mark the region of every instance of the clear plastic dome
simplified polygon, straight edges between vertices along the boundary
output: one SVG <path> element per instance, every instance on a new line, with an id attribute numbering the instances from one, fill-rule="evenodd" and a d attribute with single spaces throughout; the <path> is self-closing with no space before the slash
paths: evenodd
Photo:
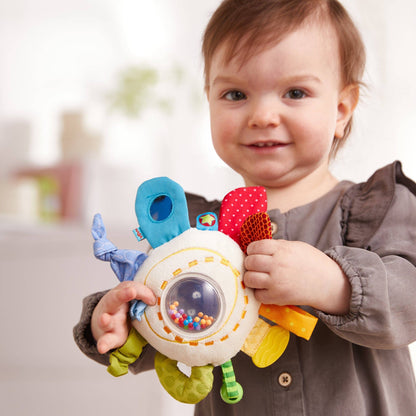
<path id="1" fill-rule="evenodd" d="M 170 320 L 179 328 L 186 331 L 204 331 L 212 327 L 219 318 L 221 313 L 222 299 L 218 291 L 211 282 L 202 277 L 190 276 L 182 279 L 172 285 L 167 294 L 165 301 L 166 310 Z"/>

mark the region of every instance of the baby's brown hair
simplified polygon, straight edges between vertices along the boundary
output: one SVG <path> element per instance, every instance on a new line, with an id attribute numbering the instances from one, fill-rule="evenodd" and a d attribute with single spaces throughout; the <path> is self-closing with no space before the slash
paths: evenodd
<path id="1" fill-rule="evenodd" d="M 241 63 L 255 54 L 276 44 L 285 36 L 298 28 L 308 21 L 314 20 L 332 25 L 338 37 L 340 58 L 341 78 L 343 86 L 354 85 L 361 85 L 365 66 L 365 48 L 360 33 L 344 7 L 336 0 L 224 0 L 213 14 L 206 28 L 203 38 L 202 50 L 205 64 L 205 87 L 208 89 L 211 63 L 214 54 L 220 46 L 226 45 L 225 58 L 227 63 L 237 56 Z M 346 126 L 342 138 L 334 139 L 331 155 L 334 156 L 339 148 L 343 145 L 351 130 L 352 122 L 352 117 Z"/>

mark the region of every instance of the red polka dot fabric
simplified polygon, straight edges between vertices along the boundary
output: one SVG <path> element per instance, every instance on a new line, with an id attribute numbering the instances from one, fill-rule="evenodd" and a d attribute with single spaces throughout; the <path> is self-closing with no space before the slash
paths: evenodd
<path id="1" fill-rule="evenodd" d="M 242 188 L 238 188 L 227 194 L 223 200 L 220 210 L 219 221 L 219 230 L 233 239 L 239 244 L 241 243 L 240 238 L 240 231 L 245 219 L 254 214 L 267 211 L 267 195 L 265 189 L 262 187 L 244 187 Z"/>

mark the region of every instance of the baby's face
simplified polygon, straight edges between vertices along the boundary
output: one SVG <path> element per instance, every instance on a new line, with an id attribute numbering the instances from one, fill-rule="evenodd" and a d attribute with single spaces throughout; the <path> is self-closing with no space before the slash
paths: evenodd
<path id="1" fill-rule="evenodd" d="M 328 157 L 334 137 L 342 136 L 345 124 L 343 108 L 340 104 L 342 87 L 337 37 L 333 28 L 311 23 L 289 34 L 275 45 L 254 55 L 243 63 L 237 58 L 228 63 L 224 61 L 224 44 L 215 52 L 210 68 L 207 92 L 210 108 L 212 137 L 214 146 L 218 154 L 229 166 L 242 175 L 247 185 L 259 185 L 267 187 L 287 186 L 319 170 L 328 171 Z"/>

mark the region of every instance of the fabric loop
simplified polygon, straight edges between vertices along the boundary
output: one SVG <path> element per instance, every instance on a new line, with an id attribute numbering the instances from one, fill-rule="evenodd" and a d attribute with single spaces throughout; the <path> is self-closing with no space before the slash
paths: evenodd
<path id="1" fill-rule="evenodd" d="M 190 377 L 188 377 L 180 371 L 177 365 L 177 361 L 171 359 L 156 351 L 155 360 L 155 368 L 161 384 L 170 395 L 180 402 L 191 404 L 196 404 L 207 396 L 212 389 L 213 381 L 213 366 L 209 365 L 197 367 L 192 367 Z"/>

